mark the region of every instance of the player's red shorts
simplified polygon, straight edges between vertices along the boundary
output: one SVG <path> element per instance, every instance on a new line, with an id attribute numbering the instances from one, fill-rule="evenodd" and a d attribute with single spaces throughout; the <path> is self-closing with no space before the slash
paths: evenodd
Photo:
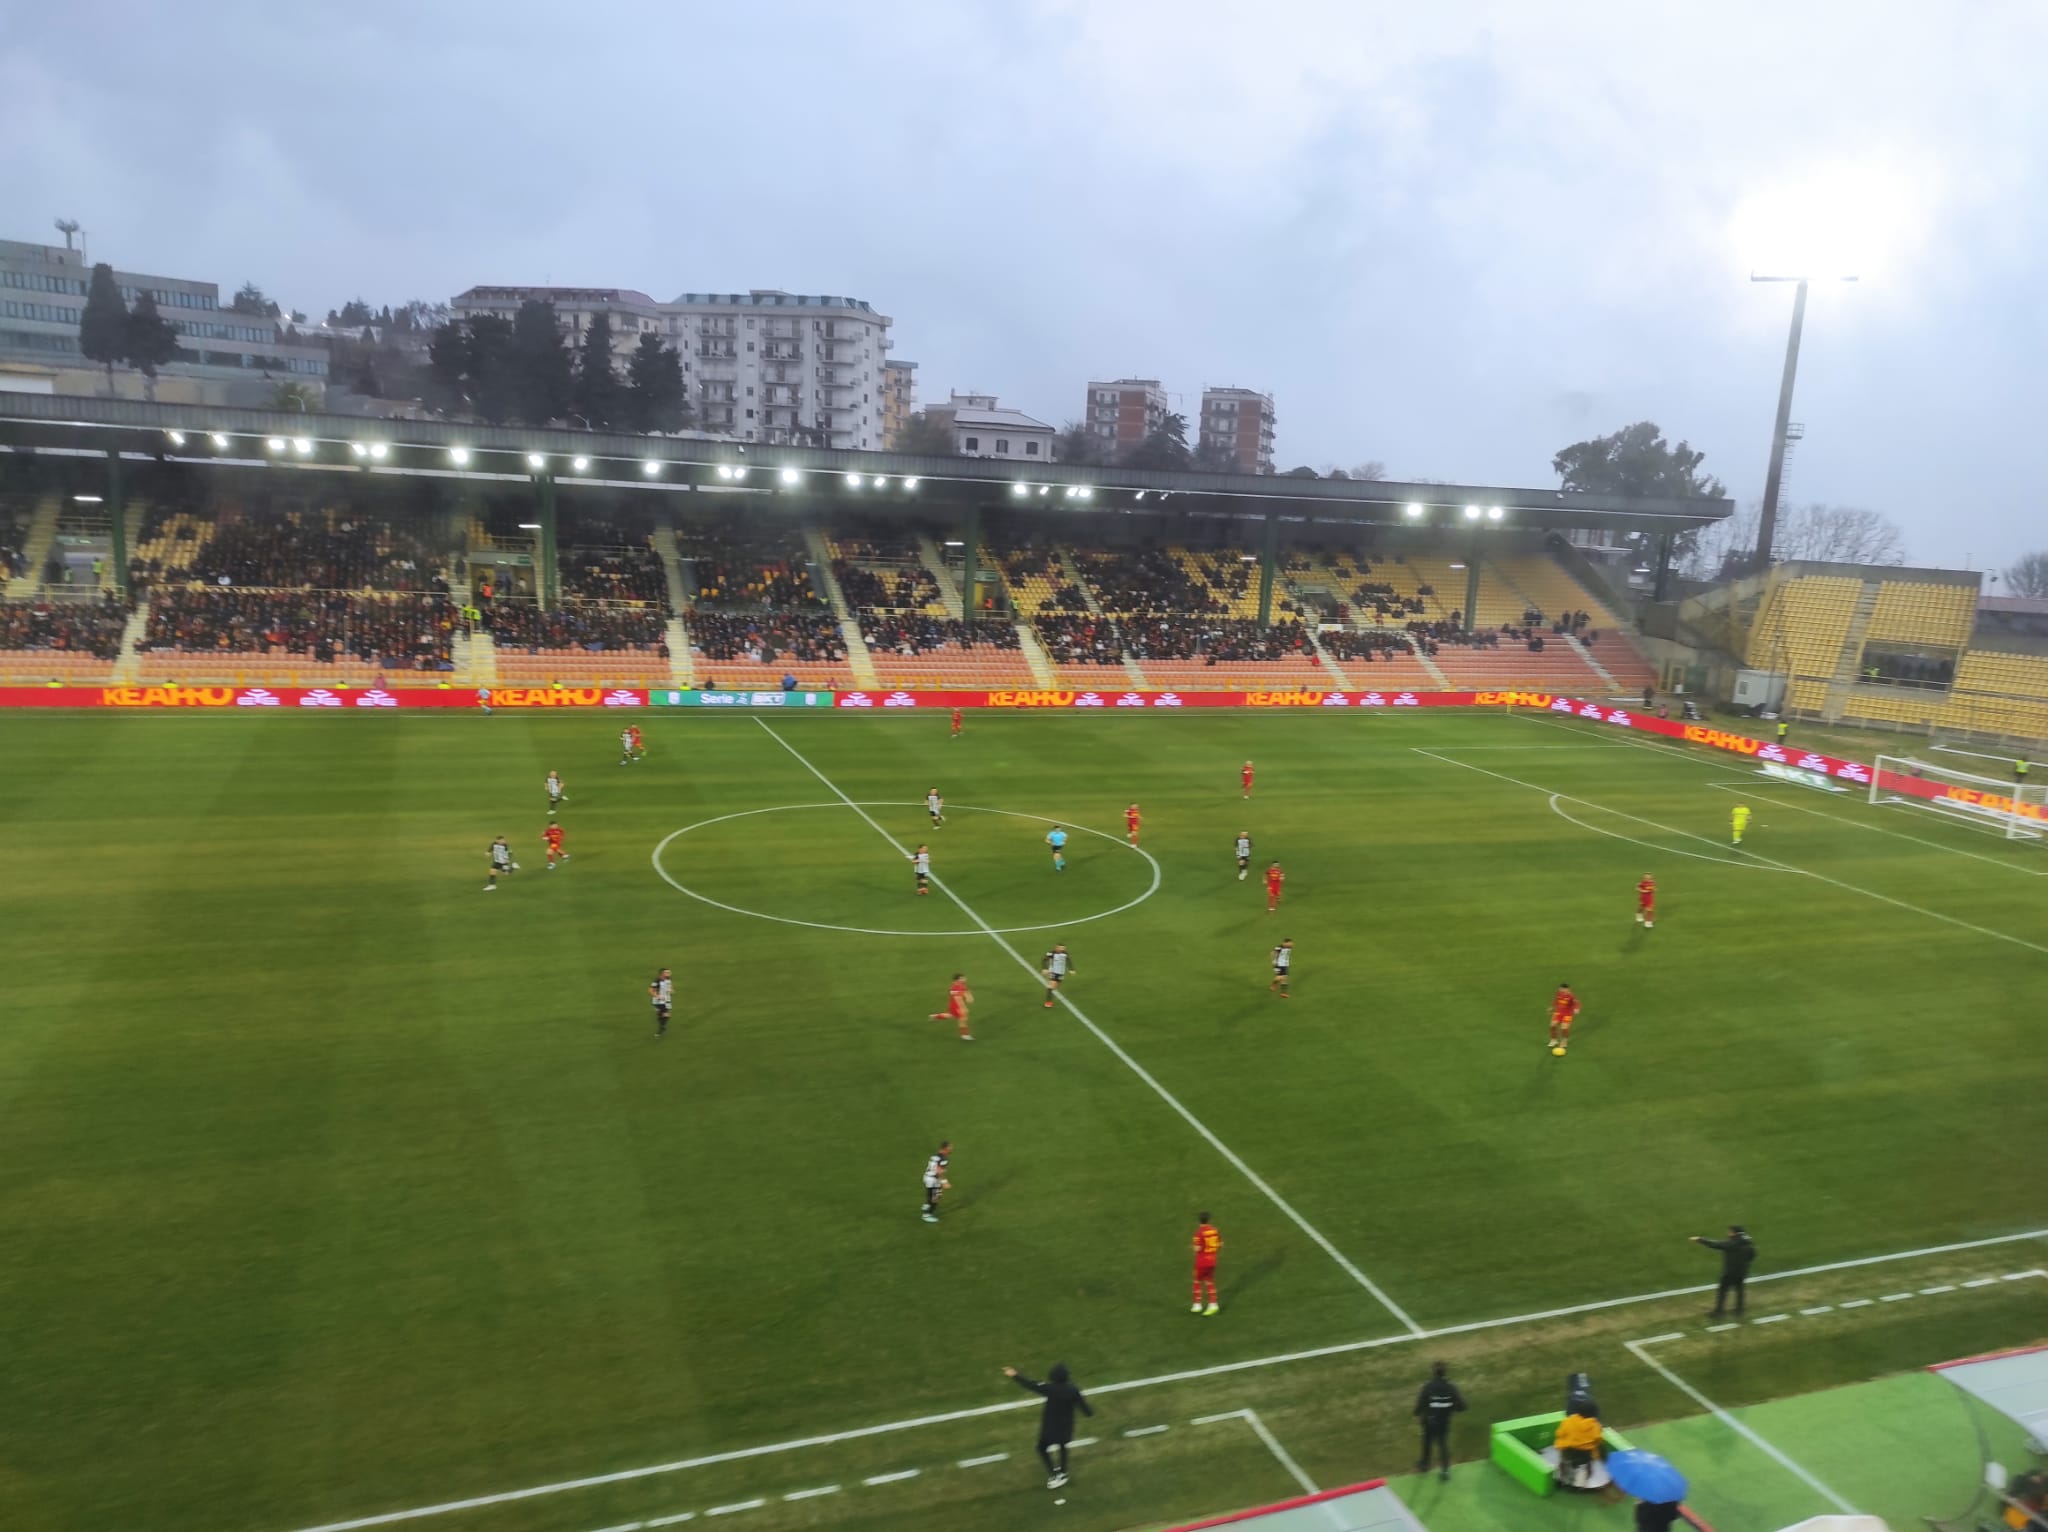
<path id="1" fill-rule="evenodd" d="M 1639 908 L 1646 911 L 1654 908 L 1655 901 L 1654 896 L 1648 895 L 1639 895 Z"/>
<path id="2" fill-rule="evenodd" d="M 1553 1015 L 1551 1022 L 1552 1027 L 1561 1032 L 1568 1034 L 1575 1018 L 1570 1016 Z"/>
<path id="3" fill-rule="evenodd" d="M 1194 1267 L 1194 1276 L 1196 1280 L 1205 1281 L 1212 1279 L 1216 1266 L 1216 1262 L 1213 1258 L 1206 1260 L 1197 1260 Z"/>
<path id="4" fill-rule="evenodd" d="M 961 1020 L 966 1018 L 967 1012 L 965 1007 L 957 1002 L 949 1002 L 945 1014 L 950 1019 Z"/>

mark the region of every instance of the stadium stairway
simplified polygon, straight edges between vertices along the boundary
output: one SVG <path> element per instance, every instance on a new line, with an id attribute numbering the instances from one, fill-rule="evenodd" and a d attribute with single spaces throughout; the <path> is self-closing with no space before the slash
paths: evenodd
<path id="1" fill-rule="evenodd" d="M 1349 677 L 1322 645 L 1315 623 L 1304 623 L 1304 629 L 1317 656 L 1321 668 L 1338 690 L 1349 691 L 1354 689 Z"/>
<path id="2" fill-rule="evenodd" d="M 1837 657 L 1832 677 L 1826 691 L 1822 709 L 1822 717 L 1829 721 L 1839 721 L 1850 700 L 1857 678 L 1857 668 L 1881 589 L 1879 581 L 1866 579 L 1858 596 Z"/>
<path id="3" fill-rule="evenodd" d="M 875 689 L 882 686 L 872 656 L 853 613 L 832 570 L 833 553 L 821 527 L 808 523 L 803 528 L 804 545 L 811 559 L 814 584 L 825 596 L 836 620 L 847 652 L 847 663 L 856 685 L 864 689 Z"/>
<path id="4" fill-rule="evenodd" d="M 1099 617 L 1108 617 L 1081 569 L 1064 546 L 1059 546 L 1054 549 L 1060 568 L 1068 581 L 1078 589 L 1089 612 Z M 1138 690 L 1148 690 L 1152 687 L 1139 665 L 1127 649 L 1122 651 L 1122 666 L 1131 685 Z"/>
<path id="5" fill-rule="evenodd" d="M 669 617 L 666 626 L 666 636 L 670 654 L 671 680 L 680 687 L 689 688 L 695 685 L 694 656 L 685 622 L 680 615 Z"/>
<path id="6" fill-rule="evenodd" d="M 1609 692 L 1618 693 L 1623 689 L 1615 675 L 1598 659 L 1587 645 L 1574 635 L 1564 635 L 1565 642 L 1596 675 Z"/>
<path id="7" fill-rule="evenodd" d="M 679 614 L 689 610 L 695 585 L 684 577 L 694 572 L 684 569 L 672 524 L 665 520 L 653 531 L 652 544 L 662 563 L 672 611 Z M 671 637 L 671 653 L 678 652 Z"/>
<path id="8" fill-rule="evenodd" d="M 36 506 L 23 549 L 23 573 L 8 582 L 4 595 L 10 598 L 26 598 L 36 596 L 41 583 L 43 567 L 47 559 L 56 534 L 62 502 L 61 496 L 50 494 L 43 497 Z"/>
<path id="9" fill-rule="evenodd" d="M 1019 648 L 1032 673 L 1038 687 L 1049 690 L 1058 688 L 1058 677 L 1048 655 L 1028 622 L 1020 620 L 1016 623 L 1019 640 Z"/>
<path id="10" fill-rule="evenodd" d="M 124 628 L 121 645 L 110 678 L 115 684 L 133 684 L 139 677 L 139 645 L 147 630 L 151 614 L 149 602 L 146 598 L 137 602 Z"/>
<path id="11" fill-rule="evenodd" d="M 495 686 L 499 680 L 495 640 L 488 630 L 481 627 L 470 633 L 456 632 L 451 643 L 451 658 L 457 676 L 466 677 L 471 686 Z"/>
<path id="12" fill-rule="evenodd" d="M 1418 662 L 1431 677 L 1439 689 L 1453 689 L 1448 677 L 1412 635 L 1407 635 L 1407 641 Z"/>
<path id="13" fill-rule="evenodd" d="M 920 561 L 937 585 L 947 618 L 962 620 L 964 613 L 963 596 L 955 579 L 945 563 L 942 552 L 929 534 L 920 532 L 917 539 Z"/>

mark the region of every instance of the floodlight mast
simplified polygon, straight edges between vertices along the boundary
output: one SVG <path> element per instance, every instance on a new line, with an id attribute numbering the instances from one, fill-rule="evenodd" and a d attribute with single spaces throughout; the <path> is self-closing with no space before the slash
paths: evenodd
<path id="1" fill-rule="evenodd" d="M 1792 282 L 1796 284 L 1794 301 L 1766 481 L 1758 524 L 1757 543 L 1751 568 L 1757 574 L 1769 569 L 1779 503 L 1795 379 L 1809 284 L 1814 278 L 1804 275 L 1751 274 L 1751 282 Z M 1858 281 L 1854 275 L 1819 280 Z"/>

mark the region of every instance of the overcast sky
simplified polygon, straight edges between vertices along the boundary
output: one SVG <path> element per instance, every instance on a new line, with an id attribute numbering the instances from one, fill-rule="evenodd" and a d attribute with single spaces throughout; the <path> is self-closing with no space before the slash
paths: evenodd
<path id="1" fill-rule="evenodd" d="M 1993 566 L 2048 542 L 2044 292 L 2047 4 L 1845 0 L 1688 6 L 1317 0 L 851 0 L 307 3 L 0 0 L 0 236 L 50 240 L 55 216 L 82 220 L 94 255 L 131 269 L 260 285 L 315 316 L 359 293 L 378 305 L 488 282 L 624 285 L 654 294 L 770 287 L 861 296 L 895 318 L 895 355 L 919 361 L 922 399 L 974 386 L 1057 425 L 1079 414 L 1090 377 L 1160 376 L 1192 417 L 1205 384 L 1249 385 L 1277 396 L 1279 467 L 1384 460 L 1391 475 L 1542 487 L 1558 446 L 1647 417 L 1699 447 L 1739 501 L 1761 493 L 1791 291 L 1747 281 L 1759 261 L 1852 266 L 1863 281 L 1814 292 L 1793 417 L 1806 425 L 1787 497 L 1876 508 L 1902 522 L 1913 563 Z"/>

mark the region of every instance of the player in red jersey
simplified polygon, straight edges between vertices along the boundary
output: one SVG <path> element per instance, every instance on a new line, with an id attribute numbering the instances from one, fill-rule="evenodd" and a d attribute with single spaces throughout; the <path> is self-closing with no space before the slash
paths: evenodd
<path id="1" fill-rule="evenodd" d="M 1652 876 L 1646 873 L 1636 886 L 1638 900 L 1637 921 L 1647 929 L 1654 927 L 1655 897 L 1655 884 Z"/>
<path id="2" fill-rule="evenodd" d="M 559 822 L 550 822 L 544 832 L 544 838 L 548 870 L 552 870 L 558 861 L 566 861 L 569 855 L 562 850 L 563 830 Z"/>
<path id="3" fill-rule="evenodd" d="M 951 713 L 951 737 L 959 737 L 963 729 L 964 717 L 962 709 L 955 707 Z"/>
<path id="4" fill-rule="evenodd" d="M 1254 776 L 1253 761 L 1247 760 L 1241 770 L 1241 796 L 1248 800 L 1251 795 Z"/>
<path id="5" fill-rule="evenodd" d="M 1198 1226 L 1194 1232 L 1192 1244 L 1194 1263 L 1192 1312 L 1213 1316 L 1219 1312 L 1214 1274 L 1221 1243 L 1220 1232 L 1211 1224 L 1209 1211 L 1198 1213 Z M 1207 1306 L 1202 1302 L 1206 1288 Z"/>
<path id="6" fill-rule="evenodd" d="M 974 1041 L 969 1025 L 969 1010 L 974 998 L 962 974 L 955 972 L 949 985 L 947 1010 L 939 1013 L 932 1013 L 929 1019 L 940 1020 L 951 1019 L 956 1022 L 961 1040 Z"/>
<path id="7" fill-rule="evenodd" d="M 1128 841 L 1134 848 L 1138 845 L 1140 837 L 1140 812 L 1137 803 L 1131 803 L 1125 813 Z"/>
<path id="8" fill-rule="evenodd" d="M 641 730 L 638 725 L 630 725 L 627 729 L 630 758 L 637 760 L 644 759 L 645 753 Z"/>
<path id="9" fill-rule="evenodd" d="M 1269 913 L 1276 912 L 1282 897 L 1282 886 L 1285 880 L 1285 874 L 1278 861 L 1272 863 L 1266 871 L 1265 880 Z"/>
<path id="10" fill-rule="evenodd" d="M 1580 1003 L 1568 983 L 1561 982 L 1552 1002 L 1549 1029 L 1549 1047 L 1553 1054 L 1561 1056 L 1566 1052 L 1573 1023 L 1580 1010 Z"/>

